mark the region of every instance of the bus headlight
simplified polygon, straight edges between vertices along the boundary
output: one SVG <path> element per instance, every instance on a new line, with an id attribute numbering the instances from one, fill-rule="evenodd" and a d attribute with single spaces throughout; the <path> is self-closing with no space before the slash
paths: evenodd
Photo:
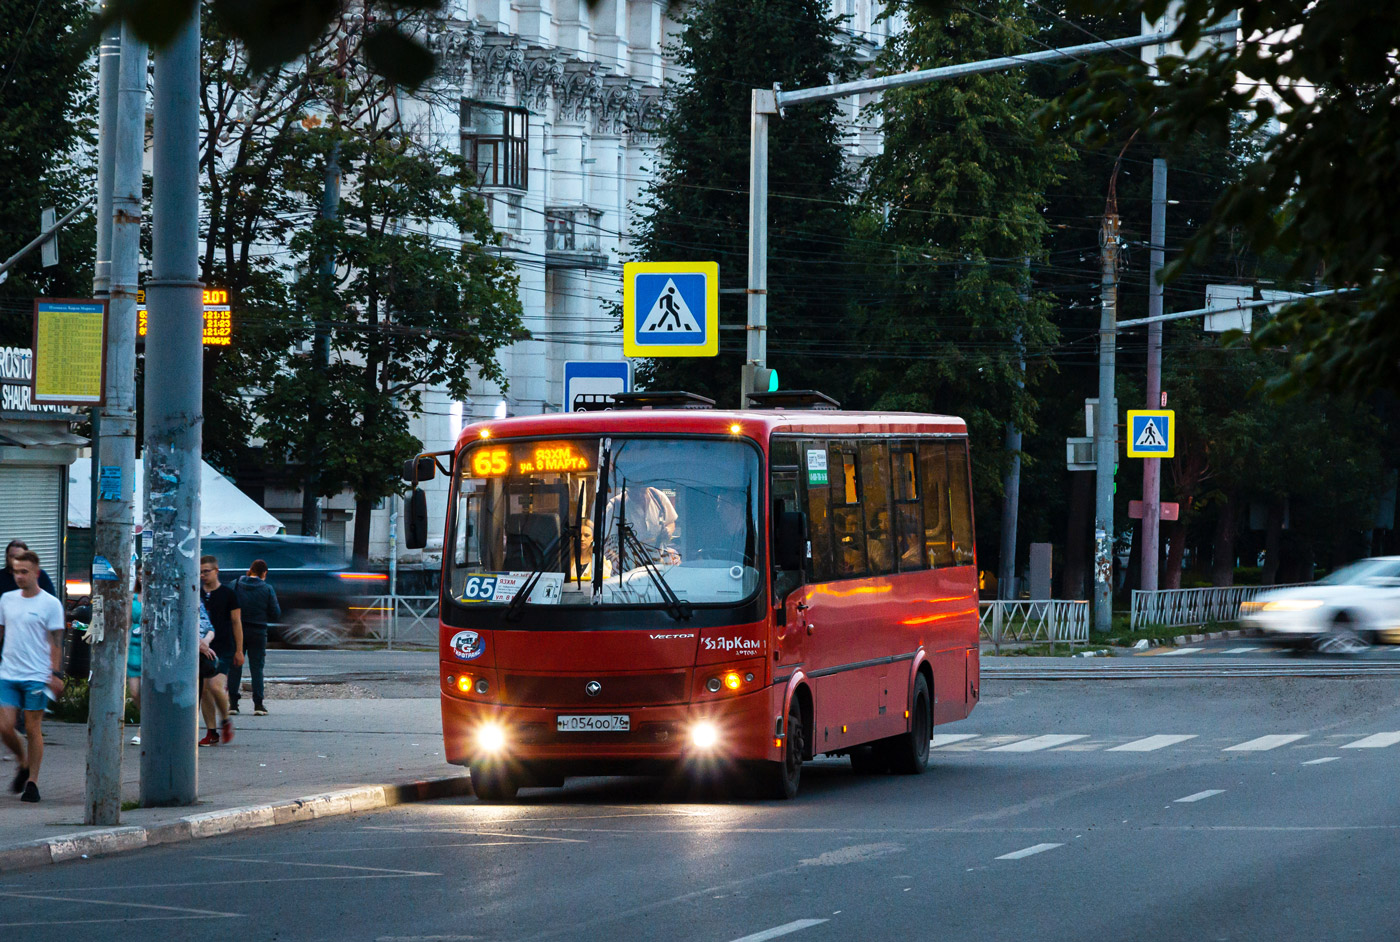
<path id="1" fill-rule="evenodd" d="M 507 743 L 504 728 L 494 723 L 487 723 L 478 728 L 476 738 L 478 747 L 484 752 L 493 754 L 502 751 Z"/>
<path id="2" fill-rule="evenodd" d="M 692 744 L 698 749 L 707 750 L 714 748 L 719 740 L 719 731 L 715 724 L 709 721 L 700 721 L 691 726 L 690 735 Z"/>

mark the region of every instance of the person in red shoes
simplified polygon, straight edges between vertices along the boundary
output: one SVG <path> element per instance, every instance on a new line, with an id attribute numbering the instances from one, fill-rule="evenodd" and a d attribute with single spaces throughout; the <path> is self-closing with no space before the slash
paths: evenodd
<path id="1" fill-rule="evenodd" d="M 231 742 L 234 732 L 226 687 L 227 675 L 234 664 L 241 666 L 244 662 L 240 606 L 234 590 L 220 583 L 217 557 L 205 554 L 200 561 L 201 601 L 213 629 L 213 639 L 208 645 L 214 657 L 212 666 L 201 669 L 202 688 L 201 710 L 207 729 L 206 736 L 198 742 L 202 747 Z"/>

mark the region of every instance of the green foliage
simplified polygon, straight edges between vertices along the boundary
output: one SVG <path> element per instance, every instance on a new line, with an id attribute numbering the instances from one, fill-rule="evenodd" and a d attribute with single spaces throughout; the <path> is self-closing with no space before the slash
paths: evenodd
<path id="1" fill-rule="evenodd" d="M 1102 140 L 1106 127 L 1128 115 L 1157 140 L 1179 140 L 1197 133 L 1223 144 L 1235 115 L 1246 114 L 1250 130 L 1269 132 L 1258 157 L 1246 163 L 1167 274 L 1178 278 L 1213 248 L 1242 237 L 1256 254 L 1275 253 L 1287 263 L 1290 278 L 1359 290 L 1352 296 L 1294 304 L 1254 339 L 1260 347 L 1288 344 L 1289 372 L 1269 382 L 1275 391 L 1292 392 L 1307 384 L 1359 393 L 1400 389 L 1400 275 L 1395 266 L 1400 253 L 1400 164 L 1393 158 L 1400 135 L 1400 85 L 1395 82 L 1395 50 L 1400 44 L 1400 22 L 1390 5 L 1353 0 L 1187 0 L 1180 34 L 1188 48 L 1203 26 L 1225 20 L 1238 10 L 1247 41 L 1208 49 L 1189 61 L 1162 60 L 1164 82 L 1153 81 L 1140 62 L 1122 58 L 1095 63 L 1086 82 L 1067 97 L 1064 107 L 1094 139 Z M 1168 0 L 1084 0 L 1085 8 L 1156 17 L 1166 9 Z"/>
<path id="2" fill-rule="evenodd" d="M 89 155 L 94 145 L 96 106 L 94 72 L 82 37 L 91 19 L 91 6 L 78 0 L 17 0 L 0 6 L 0 151 L 0 259 L 9 257 L 39 234 L 40 208 L 56 206 L 59 217 L 92 194 L 94 172 Z M 37 249 L 14 267 L 0 289 L 0 345 L 31 345 L 33 300 L 36 296 L 90 297 L 94 230 L 91 213 L 79 214 L 59 232 L 59 266 L 44 269 Z"/>
<path id="3" fill-rule="evenodd" d="M 89 713 L 89 683 L 85 680 L 70 677 L 66 680 L 63 692 L 53 704 L 53 718 L 61 722 L 87 723 Z"/>
<path id="4" fill-rule="evenodd" d="M 1030 287 L 1030 264 L 1042 261 L 1049 229 L 1043 214 L 1047 194 L 1072 154 L 1062 142 L 1040 136 L 1034 116 L 1043 104 L 1027 87 L 1025 73 L 999 72 L 889 92 L 871 109 L 883 120 L 884 152 L 869 162 L 866 199 L 886 211 L 865 221 L 870 237 L 866 267 L 882 301 L 864 306 L 861 334 L 885 359 L 869 358 L 856 368 L 856 387 L 876 407 L 963 415 L 974 438 L 974 489 L 983 496 L 998 494 L 1003 463 L 1002 430 L 1009 420 L 1030 434 L 1036 430 L 1037 388 L 1048 362 L 1043 353 L 1058 335 L 1050 317 L 1052 299 Z M 880 67 L 885 72 L 909 71 L 933 62 L 969 61 L 1013 53 L 1024 45 L 1023 31 L 1034 29 L 1020 0 L 1001 0 L 970 11 L 938 13 L 910 10 L 907 30 L 890 41 Z"/>
<path id="5" fill-rule="evenodd" d="M 852 60 L 838 40 L 838 24 L 819 0 L 713 0 L 691 8 L 672 51 L 689 76 L 670 90 L 654 179 L 638 215 L 635 259 L 651 261 L 716 260 L 726 288 L 747 285 L 748 190 L 751 88 L 816 86 L 852 74 Z M 835 103 L 791 108 L 785 117 L 770 119 L 768 319 L 770 337 L 768 363 L 777 369 L 786 388 L 815 387 L 841 398 L 849 384 L 849 369 L 837 360 L 821 357 L 823 343 L 841 331 L 861 271 L 850 255 L 852 177 L 843 153 Z M 744 334 L 724 332 L 719 358 L 654 360 L 642 365 L 638 381 L 651 389 L 685 389 L 713 397 L 723 405 L 737 404 L 740 365 L 744 360 Z M 731 326 L 747 323 L 745 295 L 721 295 L 721 324 Z"/>
<path id="6" fill-rule="evenodd" d="M 467 396 L 473 374 L 506 384 L 495 358 L 497 349 L 524 337 L 513 267 L 495 251 L 498 241 L 469 170 L 457 154 L 413 142 L 400 122 L 398 103 L 383 79 L 355 67 L 363 34 L 353 31 L 325 34 L 301 66 L 253 76 L 247 50 L 230 34 L 214 33 L 204 47 L 206 197 L 210 221 L 203 253 L 206 280 L 229 285 L 237 304 L 235 346 L 207 357 L 206 415 L 221 407 L 228 423 L 206 423 L 206 442 L 235 459 L 246 456 L 248 438 L 256 432 L 269 453 L 302 464 L 315 454 L 322 496 L 351 489 L 367 515 L 370 504 L 396 492 L 401 461 L 422 446 L 408 431 L 408 414 L 421 409 L 424 386 L 441 385 L 457 399 Z M 336 220 L 321 219 L 326 171 L 334 151 L 342 184 Z M 309 347 L 319 333 L 332 349 L 329 368 L 317 369 Z M 321 274 L 328 259 L 334 273 Z"/>

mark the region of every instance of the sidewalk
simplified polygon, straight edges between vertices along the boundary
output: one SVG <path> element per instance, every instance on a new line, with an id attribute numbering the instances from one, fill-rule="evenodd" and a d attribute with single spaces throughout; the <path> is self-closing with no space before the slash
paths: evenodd
<path id="1" fill-rule="evenodd" d="M 438 697 L 406 699 L 269 699 L 270 716 L 255 717 L 248 713 L 235 717 L 236 733 L 232 744 L 198 749 L 198 805 L 175 808 L 135 809 L 121 813 L 121 825 L 154 826 L 172 823 L 191 815 L 292 800 L 367 785 L 396 784 L 466 775 L 465 770 L 444 763 Z M 7 788 L 17 766 L 7 751 L 0 765 L 0 852 L 17 844 L 102 830 L 83 826 L 87 726 L 45 721 L 45 753 L 39 781 L 42 799 L 38 804 L 21 803 Z M 123 801 L 139 801 L 140 746 L 131 746 L 129 728 L 123 758 Z"/>

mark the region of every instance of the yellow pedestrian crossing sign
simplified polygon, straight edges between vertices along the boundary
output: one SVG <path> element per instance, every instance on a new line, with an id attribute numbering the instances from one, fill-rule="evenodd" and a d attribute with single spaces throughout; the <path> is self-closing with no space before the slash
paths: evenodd
<path id="1" fill-rule="evenodd" d="M 1175 427 L 1173 410 L 1130 410 L 1127 414 L 1128 425 L 1127 450 L 1128 457 L 1148 457 L 1167 458 L 1174 457 L 1174 435 Z"/>
<path id="2" fill-rule="evenodd" d="M 717 262 L 633 262 L 624 264 L 624 354 L 629 357 L 715 356 L 718 352 L 719 289 L 718 266 Z"/>

